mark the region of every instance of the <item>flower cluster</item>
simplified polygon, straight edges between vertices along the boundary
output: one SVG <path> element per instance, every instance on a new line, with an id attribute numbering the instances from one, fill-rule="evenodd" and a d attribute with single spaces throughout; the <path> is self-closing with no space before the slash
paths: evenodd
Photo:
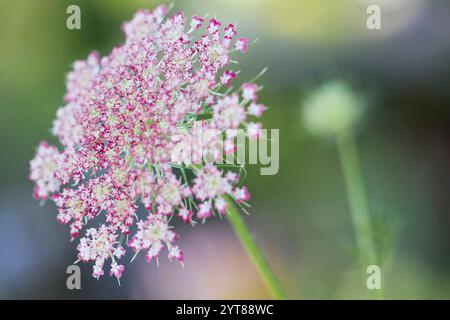
<path id="1" fill-rule="evenodd" d="M 323 136 L 333 136 L 341 133 L 347 130 L 357 123 L 361 118 L 366 107 L 364 99 L 359 94 L 355 92 L 349 84 L 341 80 L 334 80 L 324 84 L 314 91 L 309 94 L 302 107 L 301 120 L 304 126 L 310 133 Z"/>
<path id="2" fill-rule="evenodd" d="M 181 218 L 184 222 L 194 224 L 195 219 L 204 220 L 216 213 L 225 214 L 228 196 L 238 203 L 248 201 L 250 197 L 246 187 L 239 187 L 239 171 L 214 163 L 221 154 L 210 149 L 203 152 L 215 155 L 198 166 L 181 159 L 173 160 L 173 152 L 180 149 L 179 130 L 191 131 L 196 121 L 220 134 L 229 129 L 245 128 L 252 137 L 258 137 L 261 123 L 248 122 L 248 117 L 259 117 L 266 108 L 256 102 L 259 88 L 255 83 L 245 83 L 234 94 L 231 85 L 238 72 L 228 68 L 236 54 L 247 51 L 247 38 L 236 38 L 236 28 L 231 24 L 224 27 L 219 21 L 195 16 L 187 24 L 183 12 L 167 17 L 167 8 L 163 5 L 152 11 L 139 10 L 131 21 L 124 23 L 125 43 L 112 49 L 109 55 L 102 57 L 96 52 L 91 53 L 85 61 L 76 61 L 67 77 L 67 92 L 64 98 L 66 104 L 58 110 L 52 131 L 62 146 L 61 150 L 42 141 L 31 164 L 30 178 L 35 182 L 34 198 L 53 200 L 58 210 L 57 221 L 70 226 L 70 237 L 77 238 L 87 228 L 77 247 L 79 261 L 93 261 L 93 276 L 97 278 L 104 274 L 104 264 L 110 260 L 110 275 L 120 278 L 125 267 L 119 262 L 128 247 L 137 253 L 144 251 L 146 260 L 151 262 L 166 248 L 169 258 L 183 262 L 183 252 L 176 244 L 177 236 L 168 223 L 173 216 Z M 226 139 L 226 150 L 233 151 L 234 137 L 230 134 Z M 92 227 L 94 221 L 100 221 L 100 226 Z M 204 24 L 206 31 L 200 31 Z M 213 148 L 207 143 L 205 148 Z"/>

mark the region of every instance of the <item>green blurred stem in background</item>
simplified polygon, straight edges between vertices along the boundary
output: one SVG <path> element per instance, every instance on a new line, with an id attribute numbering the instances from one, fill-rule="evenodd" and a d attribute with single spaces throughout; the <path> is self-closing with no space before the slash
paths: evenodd
<path id="1" fill-rule="evenodd" d="M 273 298 L 278 299 L 284 299 L 286 298 L 280 284 L 254 240 L 245 222 L 238 211 L 233 200 L 226 196 L 227 206 L 227 216 L 236 235 L 244 249 L 258 271 L 260 276 Z"/>
<path id="2" fill-rule="evenodd" d="M 351 216 L 358 248 L 360 261 L 364 268 L 364 273 L 368 265 L 377 265 L 377 257 L 375 251 L 375 247 L 373 242 L 370 217 L 363 182 L 361 169 L 355 139 L 351 128 L 339 132 L 336 136 L 337 146 L 346 186 L 347 194 L 350 206 Z M 381 289 L 374 289 L 370 291 L 375 298 L 382 298 L 382 294 Z"/>

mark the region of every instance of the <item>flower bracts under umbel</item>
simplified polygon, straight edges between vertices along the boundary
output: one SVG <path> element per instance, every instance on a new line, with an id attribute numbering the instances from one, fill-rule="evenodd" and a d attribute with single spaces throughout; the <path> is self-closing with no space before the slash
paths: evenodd
<path id="1" fill-rule="evenodd" d="M 39 145 L 36 156 L 31 162 L 30 178 L 35 182 L 34 198 L 53 200 L 58 210 L 57 221 L 70 225 L 71 238 L 77 238 L 87 228 L 78 245 L 78 260 L 94 262 L 93 276 L 97 278 L 103 275 L 105 262 L 110 259 L 110 274 L 120 279 L 124 266 L 117 262 L 126 252 L 127 246 L 137 253 L 143 251 L 147 261 L 155 260 L 162 251 L 167 250 L 168 258 L 183 261 L 183 253 L 176 244 L 177 237 L 169 223 L 171 217 L 176 216 L 188 223 L 205 219 L 216 213 L 225 214 L 227 205 L 224 198 L 228 194 L 238 203 L 248 201 L 250 196 L 245 186 L 238 187 L 239 173 L 216 164 L 220 154 L 213 143 L 207 143 L 198 156 L 203 160 L 199 166 L 183 158 L 183 153 L 176 153 L 186 141 L 179 138 L 180 130 L 189 133 L 196 123 L 221 134 L 227 130 L 241 128 L 247 129 L 250 137 L 258 137 L 262 124 L 246 121 L 250 117 L 259 117 L 266 108 L 256 102 L 258 87 L 255 83 L 242 84 L 241 90 L 233 92 L 230 88 L 237 71 L 223 69 L 234 62 L 234 55 L 247 51 L 247 39 L 235 38 L 236 33 L 234 25 L 223 26 L 215 18 L 207 21 L 195 15 L 187 26 L 182 12 L 166 18 L 166 6 L 160 6 L 153 11 L 139 10 L 131 21 L 122 25 L 127 40 L 104 57 L 93 51 L 85 61 L 77 61 L 67 76 L 66 104 L 58 110 L 52 131 L 62 146 L 62 151 L 43 142 Z M 235 151 L 233 135 L 228 135 L 224 144 L 226 152 Z M 204 34 L 198 34 L 203 24 L 207 25 Z"/>

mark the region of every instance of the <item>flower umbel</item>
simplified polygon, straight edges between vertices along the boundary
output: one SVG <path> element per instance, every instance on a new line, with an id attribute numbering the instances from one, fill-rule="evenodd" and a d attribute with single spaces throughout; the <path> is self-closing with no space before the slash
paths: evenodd
<path id="1" fill-rule="evenodd" d="M 353 128 L 361 117 L 366 106 L 360 94 L 356 93 L 346 82 L 336 80 L 323 85 L 312 93 L 303 105 L 302 118 L 304 125 L 311 133 L 335 138 L 346 187 L 352 221 L 355 233 L 355 237 L 358 249 L 359 260 L 363 268 L 365 278 L 367 266 L 378 263 L 378 256 L 374 242 L 372 221 L 364 186 L 362 172 L 355 138 L 353 132 Z M 382 297 L 381 291 L 371 291 L 375 297 Z"/>
<path id="2" fill-rule="evenodd" d="M 309 95 L 303 105 L 302 114 L 302 121 L 307 130 L 314 134 L 323 135 L 335 135 L 352 127 L 360 118 L 364 109 L 364 104 L 362 98 L 352 90 L 352 88 L 345 82 L 336 80 L 326 83 Z"/>
<path id="3" fill-rule="evenodd" d="M 239 171 L 232 167 L 215 165 L 212 158 L 199 165 L 173 160 L 173 151 L 179 149 L 177 135 L 180 129 L 191 131 L 196 120 L 202 120 L 202 125 L 223 133 L 228 129 L 246 128 L 255 138 L 259 135 L 260 123 L 246 122 L 247 118 L 260 117 L 266 106 L 256 103 L 258 87 L 255 83 L 245 83 L 240 94 L 231 92 L 230 87 L 238 72 L 227 68 L 241 52 L 247 52 L 247 38 L 234 39 L 236 32 L 234 25 L 222 25 L 218 20 L 194 16 L 187 24 L 183 12 L 167 17 L 167 8 L 163 5 L 152 11 L 139 10 L 131 21 L 124 23 L 125 43 L 114 48 L 109 55 L 102 57 L 96 52 L 91 53 L 85 61 L 76 61 L 67 77 L 67 92 L 64 98 L 66 104 L 57 111 L 52 131 L 62 145 L 59 149 L 42 141 L 31 164 L 30 178 L 35 182 L 34 197 L 41 199 L 51 199 L 56 205 L 58 212 L 57 219 L 60 223 L 70 225 L 71 238 L 81 237 L 77 248 L 79 261 L 93 261 L 93 277 L 98 278 L 104 274 L 104 266 L 108 262 L 111 268 L 106 272 L 119 279 L 125 267 L 118 262 L 126 253 L 127 246 L 137 253 L 144 252 L 147 261 L 157 260 L 159 255 L 165 251 L 169 259 L 183 262 L 184 253 L 175 243 L 178 237 L 169 223 L 172 216 L 192 224 L 198 219 L 204 220 L 215 214 L 224 214 L 227 207 L 225 197 L 229 196 L 239 203 L 249 201 L 250 195 L 245 186 L 239 186 Z M 227 149 L 234 150 L 232 140 L 227 140 Z"/>

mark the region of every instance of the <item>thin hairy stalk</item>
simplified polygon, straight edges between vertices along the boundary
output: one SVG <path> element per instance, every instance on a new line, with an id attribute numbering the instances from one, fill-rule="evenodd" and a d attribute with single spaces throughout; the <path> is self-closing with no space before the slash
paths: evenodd
<path id="1" fill-rule="evenodd" d="M 373 265 L 377 264 L 377 260 L 372 235 L 370 217 L 362 176 L 358 153 L 356 143 L 351 128 L 338 134 L 336 138 L 339 155 L 346 186 L 352 221 L 359 253 L 360 262 L 364 268 L 364 272 L 368 265 Z M 381 290 L 371 290 L 371 294 L 376 298 L 382 298 Z"/>
<path id="2" fill-rule="evenodd" d="M 286 297 L 280 284 L 254 240 L 246 224 L 235 205 L 234 201 L 228 197 L 226 198 L 227 204 L 227 216 L 234 231 L 241 244 L 244 248 L 247 254 L 258 271 L 260 276 L 266 287 L 274 299 L 285 299 Z"/>

